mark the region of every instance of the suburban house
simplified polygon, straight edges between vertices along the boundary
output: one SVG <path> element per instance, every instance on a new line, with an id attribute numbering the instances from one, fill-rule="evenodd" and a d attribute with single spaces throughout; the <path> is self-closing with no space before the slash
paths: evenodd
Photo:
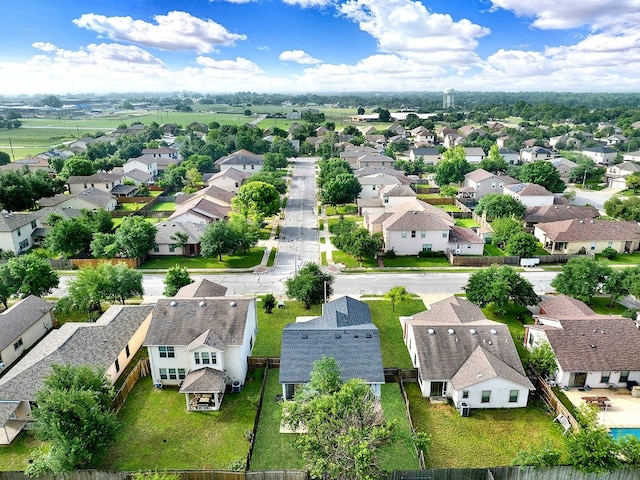
<path id="1" fill-rule="evenodd" d="M 593 219 L 573 219 L 560 221 L 535 224 L 534 235 L 550 253 L 576 254 L 589 251 L 595 253 L 600 253 L 606 248 L 612 248 L 620 253 L 637 251 L 640 244 L 640 223 L 633 221 L 624 221 Z"/>
<path id="2" fill-rule="evenodd" d="M 142 156 L 152 157 L 157 159 L 161 158 L 170 159 L 174 159 L 174 160 L 179 158 L 178 149 L 171 147 L 161 147 L 159 148 L 148 148 L 142 149 Z"/>
<path id="3" fill-rule="evenodd" d="M 559 173 L 561 179 L 565 184 L 569 182 L 569 176 L 571 171 L 578 166 L 578 164 L 567 159 L 563 157 L 552 159 L 551 162 Z"/>
<path id="4" fill-rule="evenodd" d="M 102 172 L 87 176 L 70 176 L 67 181 L 67 184 L 70 194 L 76 194 L 84 191 L 90 188 L 94 188 L 110 194 L 116 185 L 122 185 L 122 175 Z"/>
<path id="5" fill-rule="evenodd" d="M 486 156 L 484 150 L 480 147 L 464 147 L 467 162 L 474 164 L 480 163 Z"/>
<path id="6" fill-rule="evenodd" d="M 296 387 L 309 382 L 314 362 L 325 357 L 334 357 L 340 367 L 342 379 L 346 381 L 353 378 L 360 378 L 370 385 L 375 395 L 379 397 L 384 379 L 379 331 L 373 323 L 369 306 L 365 303 L 347 296 L 322 304 L 322 316 L 311 319 L 299 318 L 295 323 L 286 325 L 282 333 L 280 368 L 279 380 L 282 385 L 282 395 L 284 399 L 293 399 Z"/>
<path id="7" fill-rule="evenodd" d="M 202 223 L 168 221 L 156 224 L 155 246 L 149 251 L 149 255 L 159 255 L 166 256 L 170 255 L 177 256 L 188 256 L 192 257 L 200 254 L 200 240 L 205 230 L 206 225 Z"/>
<path id="8" fill-rule="evenodd" d="M 640 382 L 640 356 L 637 349 L 640 344 L 640 333 L 633 320 L 615 315 L 601 315 L 594 312 L 583 302 L 564 295 L 555 295 L 545 299 L 539 304 L 540 312 L 534 316 L 535 325 L 525 325 L 525 345 L 529 350 L 545 342 L 549 343 L 556 358 L 557 370 L 553 379 L 560 387 L 594 388 L 627 387 L 627 382 Z"/>
<path id="9" fill-rule="evenodd" d="M 404 185 L 408 186 L 411 184 L 411 180 L 403 174 L 398 175 L 381 172 L 368 175 L 355 176 L 362 187 L 358 200 L 365 199 L 380 199 L 380 189 L 390 186 L 395 186 Z"/>
<path id="10" fill-rule="evenodd" d="M 393 168 L 396 160 L 388 156 L 375 152 L 377 153 L 366 153 L 358 157 L 354 168 L 373 167 L 379 166 L 384 167 Z"/>
<path id="11" fill-rule="evenodd" d="M 138 157 L 131 158 L 123 165 L 123 169 L 124 175 L 132 171 L 137 170 L 145 172 L 150 175 L 154 178 L 158 176 L 158 167 L 157 158 L 153 156 L 147 155 L 142 155 Z"/>
<path id="12" fill-rule="evenodd" d="M 159 299 L 152 311 L 151 322 L 144 343 L 148 350 L 153 381 L 155 386 L 171 385 L 180 386 L 180 393 L 185 393 L 187 410 L 219 410 L 228 384 L 238 391 L 245 382 L 248 366 L 248 359 L 254 346 L 257 326 L 256 298 L 175 298 Z"/>
<path id="13" fill-rule="evenodd" d="M 131 170 L 125 173 L 123 171 L 123 180 L 124 182 L 128 181 L 133 182 L 136 187 L 138 187 L 143 184 L 150 185 L 154 183 L 154 176 L 148 173 L 141 170 L 135 169 L 136 170 Z M 115 170 L 113 168 L 112 172 Z"/>
<path id="14" fill-rule="evenodd" d="M 617 151 L 611 147 L 603 146 L 597 146 L 595 147 L 587 148 L 582 150 L 581 153 L 586 156 L 590 158 L 597 164 L 608 165 L 614 163 L 617 157 Z"/>
<path id="15" fill-rule="evenodd" d="M 535 161 L 544 160 L 550 160 L 556 158 L 557 154 L 554 152 L 545 148 L 537 146 L 532 146 L 532 147 L 521 149 L 519 153 L 519 163 L 530 163 Z"/>
<path id="16" fill-rule="evenodd" d="M 528 207 L 525 212 L 524 220 L 527 227 L 532 228 L 535 224 L 577 219 L 579 220 L 592 219 L 599 217 L 599 212 L 594 206 L 580 206 L 567 204 L 559 205 L 555 205 L 536 206 Z"/>
<path id="17" fill-rule="evenodd" d="M 35 344 L 50 331 L 54 324 L 53 309 L 55 305 L 32 294 L 0 313 L 0 372 L 12 365 L 21 355 Z"/>
<path id="18" fill-rule="evenodd" d="M 429 309 L 409 317 L 400 317 L 404 339 L 414 366 L 418 369 L 418 382 L 423 396 L 435 399 L 449 398 L 459 409 L 464 402 L 468 408 L 515 408 L 527 406 L 529 392 L 535 388 L 526 375 L 509 330 L 505 324 L 487 319 L 478 306 L 463 298 L 452 296 L 431 305 Z"/>
<path id="19" fill-rule="evenodd" d="M 233 167 L 238 170 L 253 173 L 260 171 L 263 165 L 263 158 L 261 155 L 255 154 L 245 149 L 241 149 L 231 154 L 220 158 L 213 163 L 221 172 Z"/>
<path id="20" fill-rule="evenodd" d="M 199 279 L 191 283 L 180 288 L 174 297 L 179 298 L 196 298 L 217 297 L 225 296 L 228 289 L 224 286 L 206 279 Z"/>
<path id="21" fill-rule="evenodd" d="M 519 181 L 506 175 L 497 175 L 482 169 L 477 169 L 465 175 L 463 186 L 459 191 L 459 195 L 463 198 L 470 198 L 478 200 L 487 194 L 496 193 L 504 193 L 505 186 L 510 185 L 514 185 L 520 183 Z"/>
<path id="22" fill-rule="evenodd" d="M 231 208 L 212 201 L 202 196 L 199 196 L 189 199 L 185 202 L 176 206 L 176 211 L 166 220 L 173 222 L 181 222 L 210 223 L 214 221 L 222 220 L 228 218 Z"/>
<path id="23" fill-rule="evenodd" d="M 26 166 L 30 172 L 34 172 L 38 170 L 42 170 L 50 175 L 54 175 L 54 171 L 49 164 L 48 159 L 40 156 L 33 157 L 29 157 L 17 160 L 4 165 L 0 166 L 0 171 L 9 170 L 16 171 L 20 171 Z"/>
<path id="24" fill-rule="evenodd" d="M 346 161 L 353 167 L 357 169 L 358 167 L 358 159 L 368 153 L 379 153 L 379 150 L 375 148 L 367 146 L 360 146 L 348 145 L 340 154 L 340 158 Z"/>
<path id="25" fill-rule="evenodd" d="M 511 165 L 517 164 L 518 162 L 519 153 L 518 152 L 505 147 L 499 147 L 498 152 L 501 157 L 505 160 L 505 162 Z"/>
<path id="26" fill-rule="evenodd" d="M 608 166 L 606 172 L 606 179 L 609 187 L 611 187 L 623 190 L 627 188 L 626 183 L 626 178 L 630 175 L 640 175 L 640 164 L 628 161 L 624 161 L 623 163 Z"/>
<path id="27" fill-rule="evenodd" d="M 424 143 L 433 144 L 435 140 L 435 134 L 424 126 L 420 126 L 410 130 L 411 137 L 413 137 L 414 142 L 419 143 Z"/>
<path id="28" fill-rule="evenodd" d="M 42 226 L 39 213 L 12 213 L 2 212 L 0 215 L 0 251 L 5 252 L 12 252 L 16 254 L 20 254 L 30 249 L 34 244 L 34 232 Z"/>
<path id="29" fill-rule="evenodd" d="M 538 206 L 553 205 L 555 197 L 554 194 L 542 186 L 531 183 L 517 183 L 519 184 L 506 185 L 503 190 L 503 194 L 510 196 L 519 201 L 528 207 L 533 206 Z"/>
<path id="30" fill-rule="evenodd" d="M 437 165 L 441 159 L 441 155 L 437 148 L 431 147 L 416 147 L 409 150 L 409 157 L 411 161 L 414 161 L 421 157 L 426 165 Z"/>
<path id="31" fill-rule="evenodd" d="M 640 151 L 632 151 L 634 152 L 629 152 L 624 154 L 623 157 L 623 161 L 628 162 L 626 161 L 633 162 L 640 162 Z"/>
<path id="32" fill-rule="evenodd" d="M 10 444 L 23 429 L 31 424 L 33 420 L 30 414 L 33 408 L 37 391 L 43 386 L 44 381 L 52 371 L 52 364 L 74 366 L 87 365 L 103 370 L 111 384 L 115 384 L 139 349 L 145 337 L 150 320 L 151 306 L 118 306 L 112 306 L 94 323 L 67 322 L 58 329 L 54 329 L 17 362 L 0 380 L 0 444 Z"/>
<path id="33" fill-rule="evenodd" d="M 233 192 L 237 193 L 239 189 L 251 175 L 251 173 L 238 170 L 234 168 L 230 168 L 223 171 L 219 172 L 210 177 L 207 183 L 211 186 L 215 186 L 229 192 Z"/>
<path id="34" fill-rule="evenodd" d="M 82 209 L 90 210 L 103 209 L 109 211 L 114 211 L 117 207 L 117 199 L 112 195 L 96 188 L 91 187 L 76 194 L 57 194 L 52 197 L 42 197 L 39 201 L 40 207 L 52 207 Z"/>

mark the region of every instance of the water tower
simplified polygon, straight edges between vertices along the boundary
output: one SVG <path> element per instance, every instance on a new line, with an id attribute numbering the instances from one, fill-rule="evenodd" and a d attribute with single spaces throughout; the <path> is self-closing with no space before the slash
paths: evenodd
<path id="1" fill-rule="evenodd" d="M 446 109 L 453 108 L 454 106 L 454 99 L 453 95 L 454 93 L 454 89 L 448 89 L 444 90 L 443 95 L 443 108 Z"/>

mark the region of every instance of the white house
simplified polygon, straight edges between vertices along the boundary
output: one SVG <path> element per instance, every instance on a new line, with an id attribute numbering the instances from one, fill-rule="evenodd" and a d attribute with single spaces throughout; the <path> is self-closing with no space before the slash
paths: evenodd
<path id="1" fill-rule="evenodd" d="M 141 155 L 141 156 L 129 159 L 123 166 L 123 170 L 125 174 L 126 174 L 134 170 L 139 170 L 147 173 L 154 178 L 158 176 L 158 167 L 157 158 L 153 156 L 149 155 Z"/>
<path id="2" fill-rule="evenodd" d="M 28 250 L 33 246 L 34 242 L 33 234 L 36 229 L 42 227 L 39 215 L 36 213 L 12 213 L 2 212 L 0 215 L 0 251 L 11 252 L 18 254 L 22 253 Z"/>
<path id="3" fill-rule="evenodd" d="M 44 197 L 39 200 L 40 207 L 50 207 L 82 209 L 90 210 L 101 209 L 112 211 L 117 208 L 117 199 L 112 195 L 96 188 L 91 187 L 76 194 L 57 194 L 52 197 Z"/>
<path id="4" fill-rule="evenodd" d="M 550 160 L 558 156 L 555 152 L 538 146 L 532 146 L 532 147 L 521 149 L 519 153 L 519 163 L 530 163 L 535 161 L 544 160 Z"/>
<path id="5" fill-rule="evenodd" d="M 518 152 L 505 147 L 500 147 L 498 150 L 499 155 L 505 160 L 505 162 L 511 165 L 517 164 L 518 162 L 519 153 Z"/>
<path id="6" fill-rule="evenodd" d="M 517 180 L 507 175 L 497 175 L 482 169 L 477 169 L 465 175 L 463 185 L 458 194 L 463 198 L 473 198 L 478 200 L 487 194 L 496 193 L 504 193 L 505 186 L 521 183 Z"/>
<path id="7" fill-rule="evenodd" d="M 555 295 L 547 298 L 540 303 L 540 312 L 534 316 L 535 325 L 525 325 L 525 346 L 530 350 L 545 342 L 549 343 L 556 358 L 557 368 L 553 379 L 560 387 L 594 388 L 627 387 L 627 382 L 640 382 L 640 357 L 637 352 L 640 341 L 640 331 L 635 327 L 634 320 L 614 315 L 601 315 L 594 312 L 583 302 L 564 295 Z"/>
<path id="8" fill-rule="evenodd" d="M 251 354 L 255 341 L 257 321 L 256 298 L 179 298 L 159 299 L 153 310 L 150 326 L 144 344 L 148 350 L 153 381 L 156 386 L 169 385 L 180 386 L 180 392 L 185 394 L 187 410 L 219 410 L 227 387 L 239 390 L 244 383 L 248 369 L 248 358 Z"/>
<path id="9" fill-rule="evenodd" d="M 234 168 L 230 168 L 213 175 L 208 181 L 208 185 L 217 187 L 229 192 L 233 192 L 237 193 L 239 189 L 243 184 L 247 178 L 251 177 L 251 173 L 238 170 Z"/>
<path id="10" fill-rule="evenodd" d="M 640 174 L 640 164 L 628 161 L 625 161 L 619 164 L 614 164 L 607 167 L 606 173 L 606 177 L 609 187 L 612 187 L 620 189 L 626 189 L 626 178 L 630 175 L 636 175 Z"/>
<path id="11" fill-rule="evenodd" d="M 106 193 L 111 193 L 112 189 L 118 185 L 123 185 L 122 179 L 123 175 L 107 173 L 102 172 L 87 176 L 70 176 L 67 181 L 70 194 L 76 194 L 84 191 L 90 188 L 94 188 L 102 191 Z"/>
<path id="12" fill-rule="evenodd" d="M 393 175 L 381 172 L 368 175 L 364 175 L 356 177 L 362 188 L 358 200 L 363 199 L 376 199 L 380 198 L 380 189 L 390 186 L 409 185 L 412 181 L 403 175 Z"/>
<path id="13" fill-rule="evenodd" d="M 430 309 L 409 317 L 400 317 L 404 340 L 414 366 L 418 369 L 418 382 L 423 396 L 438 399 L 449 398 L 459 409 L 464 402 L 468 408 L 511 408 L 526 407 L 529 393 L 534 387 L 526 375 L 507 325 L 486 319 L 479 307 L 465 299 L 453 296 L 430 305 Z"/>
<path id="14" fill-rule="evenodd" d="M 249 151 L 245 149 L 241 149 L 229 155 L 220 158 L 213 163 L 221 172 L 230 168 L 234 168 L 241 171 L 253 173 L 256 173 L 262 169 L 263 163 L 263 158 L 262 156 Z"/>
<path id="15" fill-rule="evenodd" d="M 480 147 L 464 147 L 467 162 L 472 164 L 476 164 L 482 161 L 486 156 L 484 150 Z"/>
<path id="16" fill-rule="evenodd" d="M 615 149 L 605 146 L 598 146 L 596 147 L 586 148 L 581 151 L 582 154 L 592 159 L 596 164 L 607 165 L 612 164 L 615 160 L 617 156 L 617 152 Z"/>
<path id="17" fill-rule="evenodd" d="M 0 314 L 0 372 L 11 365 L 26 351 L 50 331 L 54 323 L 53 310 L 54 304 L 32 295 L 25 298 Z"/>
<path id="18" fill-rule="evenodd" d="M 207 226 L 204 223 L 168 221 L 156 224 L 156 234 L 154 247 L 149 251 L 149 255 L 154 256 L 188 256 L 192 257 L 200 254 L 200 240 Z M 184 236 L 184 244 L 180 237 Z M 179 243 L 183 243 L 182 247 Z"/>
<path id="19" fill-rule="evenodd" d="M 512 185 L 508 185 L 504 187 L 503 193 L 514 198 L 522 203 L 527 207 L 538 206 L 553 205 L 555 197 L 553 193 L 549 191 L 545 188 L 539 185 L 531 183 L 519 183 Z"/>

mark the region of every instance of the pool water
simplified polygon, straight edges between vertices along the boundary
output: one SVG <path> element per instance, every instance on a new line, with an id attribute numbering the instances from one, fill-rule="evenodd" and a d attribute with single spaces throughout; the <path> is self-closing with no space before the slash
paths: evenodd
<path id="1" fill-rule="evenodd" d="M 617 439 L 624 437 L 622 436 L 630 435 L 634 436 L 640 439 L 640 428 L 610 428 L 610 432 L 613 437 Z"/>

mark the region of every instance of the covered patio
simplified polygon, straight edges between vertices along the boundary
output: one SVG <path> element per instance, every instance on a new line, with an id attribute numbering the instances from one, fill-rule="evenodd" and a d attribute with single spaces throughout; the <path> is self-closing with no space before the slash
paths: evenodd
<path id="1" fill-rule="evenodd" d="M 588 390 L 575 388 L 571 388 L 563 392 L 575 407 L 579 407 L 586 404 L 591 404 L 596 405 L 599 409 L 598 417 L 601 424 L 608 428 L 640 428 L 640 398 L 632 397 L 630 391 L 625 388 L 611 389 L 592 389 Z"/>
<path id="2" fill-rule="evenodd" d="M 183 382 L 179 392 L 185 394 L 186 400 L 187 410 L 192 411 L 215 411 L 219 410 L 225 393 L 227 376 L 223 371 L 208 367 L 205 367 L 189 372 Z"/>
<path id="3" fill-rule="evenodd" d="M 23 407 L 21 402 L 0 402 L 0 445 L 9 445 L 25 427 L 29 420 L 26 418 L 21 418 L 28 414 L 28 408 Z"/>

